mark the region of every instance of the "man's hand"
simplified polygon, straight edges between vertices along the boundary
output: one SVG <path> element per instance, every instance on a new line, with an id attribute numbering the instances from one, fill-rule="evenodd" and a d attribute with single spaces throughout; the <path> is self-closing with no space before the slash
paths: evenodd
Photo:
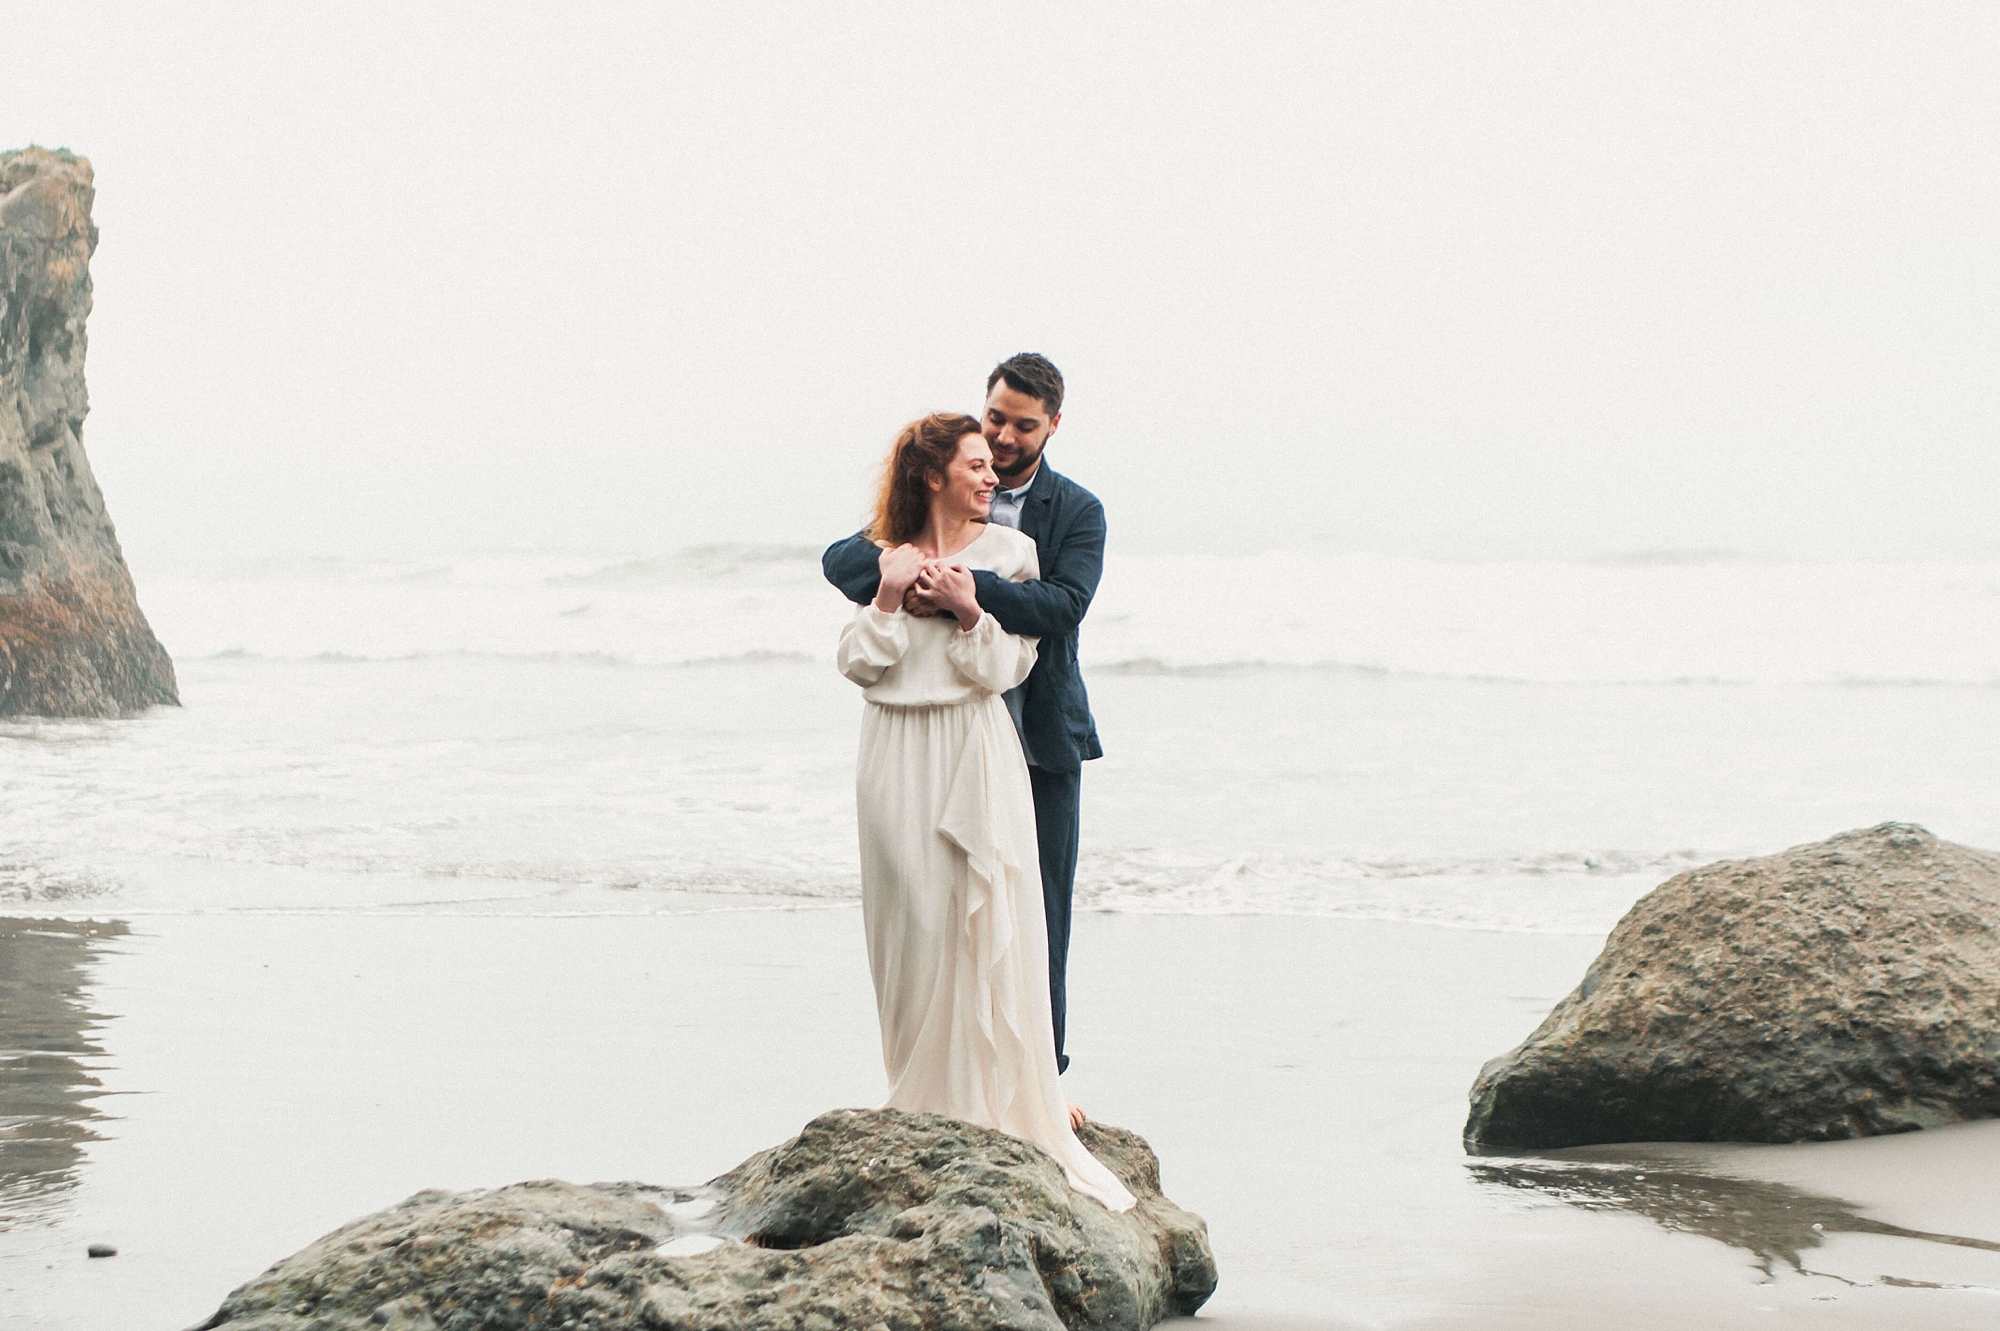
<path id="1" fill-rule="evenodd" d="M 926 593 L 913 586 L 904 595 L 902 607 L 906 613 L 919 617 L 941 617 L 948 613 L 944 608 L 940 606 Z"/>
<path id="2" fill-rule="evenodd" d="M 917 576 L 915 587 L 938 606 L 956 616 L 962 630 L 970 630 L 976 625 L 983 612 L 976 598 L 976 584 L 970 572 L 962 566 L 933 562 L 924 564 Z"/>
<path id="3" fill-rule="evenodd" d="M 893 613 L 901 606 L 905 596 L 924 568 L 925 562 L 922 552 L 912 544 L 905 543 L 882 551 L 879 557 L 880 584 L 873 605 L 883 613 Z"/>

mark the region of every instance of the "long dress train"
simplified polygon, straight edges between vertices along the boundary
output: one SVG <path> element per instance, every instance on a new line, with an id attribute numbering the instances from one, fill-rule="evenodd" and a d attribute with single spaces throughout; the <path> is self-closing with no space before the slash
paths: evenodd
<path id="1" fill-rule="evenodd" d="M 1133 1206 L 1133 1197 L 1109 1170 L 1083 1147 L 1070 1128 L 1054 1055 L 1046 935 L 1031 788 L 1021 747 L 1001 694 L 1023 681 L 1035 663 L 1036 639 L 1007 634 L 988 613 L 966 632 L 951 618 L 926 618 L 864 606 L 843 634 L 838 655 L 841 672 L 866 690 L 856 790 L 865 923 L 890 1091 L 885 1107 L 945 1114 L 1009 1133 L 1044 1148 L 1062 1165 L 1072 1186 L 1118 1212 Z M 1034 542 L 1011 528 L 990 525 L 951 561 L 1023 581 L 1038 573 Z"/>

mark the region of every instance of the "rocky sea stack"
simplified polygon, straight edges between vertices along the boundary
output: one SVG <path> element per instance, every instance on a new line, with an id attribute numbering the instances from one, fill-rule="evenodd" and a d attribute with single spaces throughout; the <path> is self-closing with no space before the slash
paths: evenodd
<path id="1" fill-rule="evenodd" d="M 1944 842 L 1914 824 L 1886 823 L 1757 859 L 1716 863 L 1676 876 L 1645 897 L 1622 919 L 1580 984 L 1521 1046 L 1486 1065 L 1473 1085 L 1465 1140 L 1471 1149 L 1542 1149 L 1631 1141 L 1823 1142 L 2000 1116 L 2000 856 Z"/>
<path id="2" fill-rule="evenodd" d="M 88 401 L 84 375 L 86 324 L 93 303 L 89 264 L 99 234 L 90 217 L 94 194 L 91 164 L 68 152 L 31 148 L 0 153 L 0 715 L 109 716 L 178 700 L 173 665 L 147 624 L 80 438 Z"/>
<path id="3" fill-rule="evenodd" d="M 1119 1216 L 1072 1192 L 1055 1162 L 1036 1146 L 952 1119 L 890 1110 L 842 1110 L 819 1116 L 795 1139 L 753 1157 L 709 1184 L 690 1188 L 538 1182 L 472 1193 L 427 1192 L 339 1229 L 234 1291 L 201 1331 L 808 1331 L 991 1328 L 1001 1331 L 1142 1331 L 1167 1317 L 1193 1313 L 1211 1294 L 1217 1279 L 1204 1223 L 1161 1195 L 1156 1157 L 1141 1138 L 1120 1129 L 1088 1124 L 1081 1139 L 1139 1198 L 1132 1211 Z"/>

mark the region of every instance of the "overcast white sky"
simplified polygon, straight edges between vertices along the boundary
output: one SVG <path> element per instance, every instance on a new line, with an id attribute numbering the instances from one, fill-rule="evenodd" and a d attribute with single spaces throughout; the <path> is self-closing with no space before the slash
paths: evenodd
<path id="1" fill-rule="evenodd" d="M 421 553 L 526 545 L 658 550 L 727 539 L 816 545 L 857 525 L 870 470 L 899 423 L 928 409 L 975 407 L 991 363 L 1018 349 L 1042 349 L 1070 376 L 1072 401 L 1049 457 L 1106 499 L 1117 549 L 1373 549 L 1464 556 L 1710 547 L 1814 557 L 2000 555 L 2000 7 L 1989 4 L 1392 4 L 72 6 L 4 3 L 0 146 L 66 146 L 93 159 L 99 189 L 88 447 L 135 567 L 209 553 Z"/>

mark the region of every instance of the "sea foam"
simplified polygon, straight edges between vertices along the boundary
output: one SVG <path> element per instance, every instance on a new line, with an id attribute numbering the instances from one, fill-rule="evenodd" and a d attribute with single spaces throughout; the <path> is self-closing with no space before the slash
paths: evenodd
<path id="1" fill-rule="evenodd" d="M 1273 553 L 1249 557 L 1112 555 L 1084 628 L 1087 669 L 1143 674 L 1301 668 L 1534 683 L 2000 683 L 2000 565 L 1872 564 L 1448 562 L 1382 556 Z M 146 579 L 145 605 L 164 641 L 181 658 L 233 653 L 291 659 L 376 660 L 468 653 L 658 666 L 733 659 L 826 659 L 851 609 L 821 578 L 815 551 L 782 547 L 703 547 L 665 556 L 518 554 L 388 564 L 324 559 Z"/>

